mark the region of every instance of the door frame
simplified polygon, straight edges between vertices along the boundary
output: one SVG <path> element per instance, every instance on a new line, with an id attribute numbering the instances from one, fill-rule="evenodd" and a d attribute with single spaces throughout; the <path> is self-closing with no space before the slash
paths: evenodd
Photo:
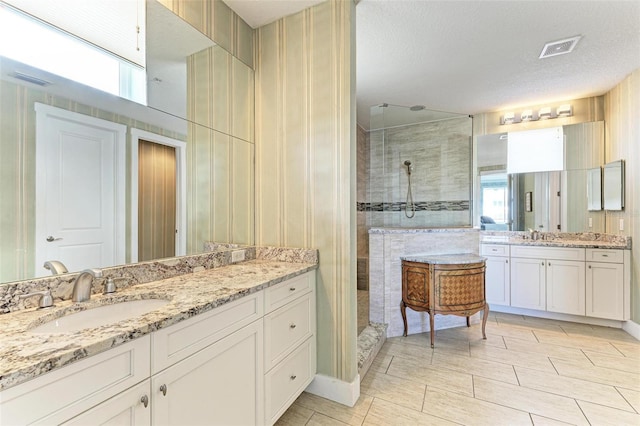
<path id="1" fill-rule="evenodd" d="M 187 219 L 186 210 L 186 142 L 160 135 L 147 131 L 135 128 L 130 128 L 131 144 L 131 167 L 130 171 L 131 193 L 130 204 L 131 202 L 131 215 L 130 219 L 131 223 L 130 254 L 132 263 L 138 262 L 138 197 L 139 141 L 144 140 L 155 143 L 172 147 L 176 149 L 176 226 L 177 230 L 175 242 L 175 255 L 178 256 L 186 255 L 186 223 Z"/>
<path id="2" fill-rule="evenodd" d="M 124 264 L 126 260 L 126 167 L 126 126 L 110 121 L 36 102 L 34 106 L 36 114 L 36 170 L 35 207 L 36 211 L 35 216 L 36 221 L 35 232 L 36 239 L 46 234 L 46 187 L 47 183 L 45 146 L 47 139 L 47 121 L 49 117 L 78 123 L 82 125 L 97 127 L 111 131 L 116 135 L 115 151 L 114 190 L 115 199 L 114 224 L 114 264 L 109 266 Z M 39 245 L 36 241 L 34 251 L 34 273 L 38 264 L 50 259 L 43 259 L 42 251 L 38 249 Z"/>

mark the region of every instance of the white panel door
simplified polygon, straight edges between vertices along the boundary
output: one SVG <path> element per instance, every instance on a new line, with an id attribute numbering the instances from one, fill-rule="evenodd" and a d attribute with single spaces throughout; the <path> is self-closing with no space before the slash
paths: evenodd
<path id="1" fill-rule="evenodd" d="M 616 320 L 624 320 L 624 265 L 614 263 L 588 262 L 586 273 L 586 315 L 592 317 L 604 318 Z"/>
<path id="2" fill-rule="evenodd" d="M 485 288 L 486 296 L 486 301 L 490 304 L 494 304 L 506 306 L 510 306 L 510 276 L 509 257 L 492 257 L 486 256 L 486 267 Z"/>
<path id="3" fill-rule="evenodd" d="M 45 271 L 42 266 L 46 260 L 58 260 L 64 263 L 69 271 L 77 271 L 88 268 L 103 267 L 124 263 L 124 223 L 125 217 L 124 162 L 126 126 L 44 105 L 36 104 L 37 118 L 36 157 L 37 174 L 36 191 L 36 276 Z"/>

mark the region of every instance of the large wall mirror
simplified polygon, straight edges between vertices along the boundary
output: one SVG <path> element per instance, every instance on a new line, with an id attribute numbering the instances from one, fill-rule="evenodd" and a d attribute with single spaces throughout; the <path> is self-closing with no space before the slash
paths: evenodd
<path id="1" fill-rule="evenodd" d="M 147 53 L 149 105 L 145 106 L 89 87 L 0 55 L 0 174 L 3 183 L 0 187 L 0 283 L 50 275 L 37 253 L 41 246 L 62 246 L 72 239 L 38 224 L 39 217 L 61 216 L 62 233 L 73 227 L 85 229 L 94 227 L 92 218 L 103 200 L 82 186 L 95 174 L 95 153 L 82 144 L 74 146 L 80 133 L 63 128 L 61 133 L 74 136 L 66 139 L 54 163 L 61 165 L 56 176 L 71 183 L 69 196 L 53 197 L 50 189 L 41 190 L 38 181 L 54 181 L 38 158 L 51 156 L 38 151 L 38 105 L 93 123 L 104 123 L 118 129 L 116 138 L 123 160 L 109 184 L 113 184 L 116 198 L 113 221 L 122 234 L 109 230 L 105 245 L 118 245 L 116 260 L 105 264 L 68 262 L 70 272 L 89 267 L 99 267 L 201 252 L 206 241 L 254 244 L 254 222 L 253 70 L 182 20 L 155 0 L 147 0 Z M 170 200 L 164 210 L 150 211 L 147 204 L 162 198 Z M 158 238 L 160 224 L 168 221 L 166 228 L 177 235 Z M 174 185 L 173 199 L 161 190 Z M 65 263 L 63 249 L 55 259 Z M 47 198 L 54 203 L 42 204 Z"/>
<path id="2" fill-rule="evenodd" d="M 532 229 L 550 232 L 605 232 L 605 216 L 603 211 L 593 208 L 589 201 L 594 195 L 589 196 L 587 183 L 593 178 L 592 169 L 600 167 L 604 159 L 604 122 L 589 122 L 563 126 L 562 131 L 564 135 L 564 170 L 507 174 L 507 133 L 479 136 L 477 140 L 476 195 L 476 222 L 484 230 L 508 230 L 521 231 Z"/>

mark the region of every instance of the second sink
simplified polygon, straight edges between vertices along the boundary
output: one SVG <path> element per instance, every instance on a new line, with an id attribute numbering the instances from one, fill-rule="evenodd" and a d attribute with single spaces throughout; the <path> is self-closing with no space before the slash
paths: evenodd
<path id="1" fill-rule="evenodd" d="M 135 300 L 117 303 L 88 309 L 51 320 L 30 330 L 31 333 L 59 333 L 72 332 L 85 329 L 103 326 L 143 315 L 159 308 L 169 303 L 169 300 L 155 299 L 146 299 L 142 300 Z"/>

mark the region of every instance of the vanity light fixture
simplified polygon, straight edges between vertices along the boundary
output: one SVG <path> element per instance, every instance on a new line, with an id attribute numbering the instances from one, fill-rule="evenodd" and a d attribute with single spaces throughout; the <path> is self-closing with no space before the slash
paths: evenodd
<path id="1" fill-rule="evenodd" d="M 550 107 L 544 107 L 540 109 L 538 115 L 540 119 L 546 119 L 555 118 L 555 116 L 552 116 L 552 111 Z"/>
<path id="2" fill-rule="evenodd" d="M 557 116 L 560 117 L 565 117 L 572 116 L 572 106 L 569 104 L 565 104 L 560 106 L 559 106 L 556 111 Z"/>
<path id="3" fill-rule="evenodd" d="M 548 106 L 543 107 L 538 110 L 530 109 L 526 109 L 521 112 L 505 112 L 500 117 L 500 125 L 506 125 L 530 122 L 540 120 L 542 120 L 569 117 L 573 115 L 573 109 L 571 104 L 561 104 L 561 105 L 552 107 Z"/>
<path id="4" fill-rule="evenodd" d="M 524 110 L 521 114 L 521 121 L 523 122 L 530 121 L 534 121 L 538 119 L 537 115 L 530 109 L 526 110 Z"/>

